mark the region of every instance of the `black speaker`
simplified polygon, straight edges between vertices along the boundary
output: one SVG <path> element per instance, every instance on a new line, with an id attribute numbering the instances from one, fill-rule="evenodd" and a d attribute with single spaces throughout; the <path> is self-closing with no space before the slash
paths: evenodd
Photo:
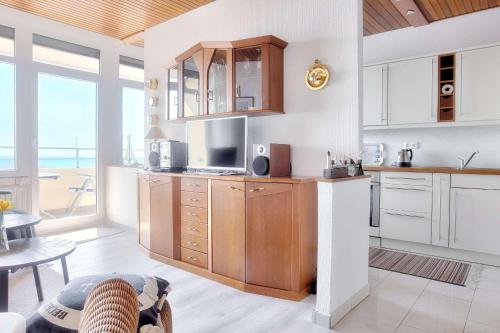
<path id="1" fill-rule="evenodd" d="M 261 144 L 253 144 L 253 161 L 252 163 L 253 173 L 258 176 L 283 177 L 289 177 L 291 174 L 291 168 L 290 145 L 286 144 L 271 144 L 267 145 Z"/>

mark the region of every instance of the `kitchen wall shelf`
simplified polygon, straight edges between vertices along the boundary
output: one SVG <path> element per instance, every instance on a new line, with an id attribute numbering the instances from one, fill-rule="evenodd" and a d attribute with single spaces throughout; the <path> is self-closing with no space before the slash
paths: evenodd
<path id="1" fill-rule="evenodd" d="M 438 59 L 438 77 L 439 83 L 437 89 L 439 89 L 438 93 L 439 97 L 438 104 L 438 122 L 453 122 L 455 119 L 455 67 L 456 63 L 455 58 L 455 54 L 450 54 L 440 55 Z M 452 90 L 450 93 L 443 93 L 443 87 L 447 86 L 451 84 Z"/>

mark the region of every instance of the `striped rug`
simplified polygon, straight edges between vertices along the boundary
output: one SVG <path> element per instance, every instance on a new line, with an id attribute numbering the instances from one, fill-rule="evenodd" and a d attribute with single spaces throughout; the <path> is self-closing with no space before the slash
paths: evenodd
<path id="1" fill-rule="evenodd" d="M 376 248 L 370 248 L 369 259 L 369 266 L 372 267 L 416 276 L 457 285 L 464 286 L 471 268 L 470 264 L 424 256 Z"/>

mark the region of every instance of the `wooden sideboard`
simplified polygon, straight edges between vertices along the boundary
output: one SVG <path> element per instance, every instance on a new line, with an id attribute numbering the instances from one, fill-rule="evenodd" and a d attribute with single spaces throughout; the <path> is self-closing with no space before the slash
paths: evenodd
<path id="1" fill-rule="evenodd" d="M 316 277 L 317 232 L 317 188 L 314 178 L 261 178 L 241 176 L 202 176 L 179 174 L 140 172 L 138 176 L 139 196 L 139 242 L 152 258 L 245 291 L 299 301 L 309 293 L 311 283 Z"/>

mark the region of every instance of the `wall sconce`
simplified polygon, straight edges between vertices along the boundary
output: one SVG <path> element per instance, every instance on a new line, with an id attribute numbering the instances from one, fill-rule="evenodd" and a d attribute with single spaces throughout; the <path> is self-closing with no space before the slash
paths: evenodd
<path id="1" fill-rule="evenodd" d="M 322 64 L 317 58 L 313 65 L 308 68 L 305 75 L 305 83 L 308 88 L 312 90 L 317 90 L 322 89 L 326 85 L 328 81 L 330 76 L 329 71 L 326 65 Z"/>
<path id="2" fill-rule="evenodd" d="M 151 90 L 156 90 L 158 86 L 158 80 L 156 79 L 149 79 L 144 82 L 145 87 Z"/>

